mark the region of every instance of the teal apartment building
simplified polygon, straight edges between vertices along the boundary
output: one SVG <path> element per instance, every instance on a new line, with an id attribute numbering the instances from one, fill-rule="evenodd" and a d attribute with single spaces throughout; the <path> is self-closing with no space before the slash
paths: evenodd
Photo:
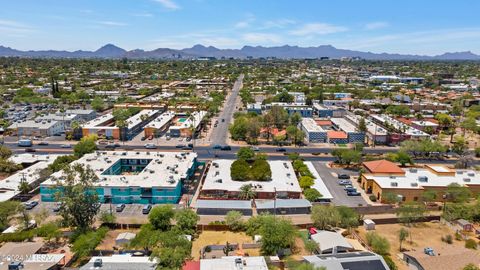
<path id="1" fill-rule="evenodd" d="M 89 166 L 95 173 L 98 179 L 94 184 L 94 192 L 98 193 L 99 198 L 102 203 L 112 203 L 116 204 L 123 203 L 128 204 L 132 203 L 147 204 L 173 204 L 178 203 L 182 195 L 182 187 L 183 181 L 192 177 L 198 165 L 197 154 L 193 152 L 129 152 L 113 151 L 105 152 L 97 151 L 96 153 L 88 154 L 74 162 Z M 41 200 L 45 202 L 54 202 L 57 192 L 61 194 L 61 190 L 57 185 L 57 181 L 61 181 L 63 172 L 60 171 L 52 175 L 50 179 L 41 184 L 40 189 Z"/>

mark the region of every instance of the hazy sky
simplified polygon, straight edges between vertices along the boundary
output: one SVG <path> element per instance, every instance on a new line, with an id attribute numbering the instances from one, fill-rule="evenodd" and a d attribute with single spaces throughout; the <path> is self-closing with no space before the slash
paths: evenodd
<path id="1" fill-rule="evenodd" d="M 245 45 L 277 46 L 282 45 L 314 46 L 330 44 L 339 48 L 378 52 L 424 54 L 431 55 L 446 52 L 470 50 L 480 55 L 480 0 L 305 0 L 0 0 L 0 44 L 23 50 L 34 49 L 94 50 L 109 42 L 128 50 L 138 48 L 150 50 L 161 47 L 184 48 L 197 44 L 210 45 L 222 48 L 240 48 Z"/>

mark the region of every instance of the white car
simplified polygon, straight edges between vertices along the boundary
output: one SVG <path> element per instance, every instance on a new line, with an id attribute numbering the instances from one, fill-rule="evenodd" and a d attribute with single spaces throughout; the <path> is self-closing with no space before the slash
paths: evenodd
<path id="1" fill-rule="evenodd" d="M 158 147 L 154 144 L 152 143 L 148 143 L 143 146 L 147 149 L 155 149 Z"/>

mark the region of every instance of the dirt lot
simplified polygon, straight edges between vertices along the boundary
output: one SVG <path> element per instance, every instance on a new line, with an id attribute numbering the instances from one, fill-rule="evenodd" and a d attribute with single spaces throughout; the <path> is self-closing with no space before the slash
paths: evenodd
<path id="1" fill-rule="evenodd" d="M 115 240 L 118 236 L 120 233 L 127 232 L 137 233 L 140 231 L 137 229 L 131 229 L 129 230 L 110 230 L 105 237 L 102 242 L 95 248 L 98 250 L 113 250 L 113 248 L 115 245 L 117 248 L 121 248 L 118 246 L 116 246 L 115 242 Z"/>
<path id="2" fill-rule="evenodd" d="M 203 231 L 196 240 L 192 243 L 192 257 L 196 260 L 198 260 L 200 256 L 200 252 L 203 247 L 209 245 L 225 245 L 227 241 L 230 243 L 240 244 L 245 243 L 254 243 L 253 239 L 249 236 L 242 232 L 237 233 L 228 231 Z M 259 249 L 249 249 L 243 251 L 246 252 L 251 256 L 256 256 L 260 255 Z"/>
<path id="3" fill-rule="evenodd" d="M 386 237 L 389 241 L 391 246 L 390 251 L 391 256 L 400 270 L 409 270 L 409 268 L 401 259 L 401 254 L 399 251 L 399 246 L 398 233 L 402 227 L 407 229 L 410 232 L 411 238 L 409 237 L 402 245 L 403 250 L 422 250 L 426 247 L 431 247 L 435 249 L 435 247 L 440 247 L 448 244 L 441 241 L 441 237 L 449 234 L 454 236 L 455 232 L 449 227 L 440 223 L 434 223 L 428 222 L 426 223 L 418 223 L 411 227 L 407 227 L 400 224 L 376 225 L 376 232 L 380 235 Z M 359 227 L 359 234 L 365 241 L 366 231 L 363 227 Z M 464 242 L 454 240 L 452 246 L 464 247 Z"/>

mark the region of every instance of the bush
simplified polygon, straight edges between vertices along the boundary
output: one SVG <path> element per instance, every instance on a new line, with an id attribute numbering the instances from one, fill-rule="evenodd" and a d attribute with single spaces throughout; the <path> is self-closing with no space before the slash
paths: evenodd
<path id="1" fill-rule="evenodd" d="M 83 258 L 89 256 L 90 254 L 95 248 L 103 239 L 108 232 L 108 228 L 102 227 L 95 231 L 87 232 L 87 233 L 79 235 L 73 243 L 72 249 L 79 258 Z"/>
<path id="2" fill-rule="evenodd" d="M 312 177 L 308 176 L 301 176 L 299 180 L 300 187 L 303 189 L 307 189 L 311 187 L 314 183 L 314 179 Z"/>
<path id="3" fill-rule="evenodd" d="M 478 245 L 476 241 L 473 239 L 469 239 L 465 241 L 465 248 L 471 249 L 475 249 L 476 250 Z"/>
<path id="4" fill-rule="evenodd" d="M 453 239 L 452 235 L 445 235 L 447 236 L 442 236 L 441 240 L 444 242 L 449 243 L 447 244 L 451 244 L 453 243 Z"/>
<path id="5" fill-rule="evenodd" d="M 384 255 L 385 256 L 382 256 L 390 270 L 397 270 L 398 268 L 394 262 L 391 258 L 392 257 L 388 256 Z"/>
<path id="6" fill-rule="evenodd" d="M 304 195 L 307 200 L 311 202 L 312 202 L 322 197 L 322 194 L 317 190 L 313 188 L 308 188 L 304 190 Z"/>
<path id="7" fill-rule="evenodd" d="M 380 255 L 385 255 L 389 254 L 390 247 L 390 243 L 389 242 L 386 238 L 381 236 L 374 232 L 368 232 L 366 236 L 368 245 L 371 246 L 372 250 L 376 253 Z"/>
<path id="8" fill-rule="evenodd" d="M 463 239 L 462 235 L 458 232 L 456 232 L 455 235 L 455 239 L 458 241 L 462 241 Z"/>
<path id="9" fill-rule="evenodd" d="M 377 197 L 374 195 L 370 195 L 369 198 L 372 202 L 376 202 L 377 201 Z"/>

